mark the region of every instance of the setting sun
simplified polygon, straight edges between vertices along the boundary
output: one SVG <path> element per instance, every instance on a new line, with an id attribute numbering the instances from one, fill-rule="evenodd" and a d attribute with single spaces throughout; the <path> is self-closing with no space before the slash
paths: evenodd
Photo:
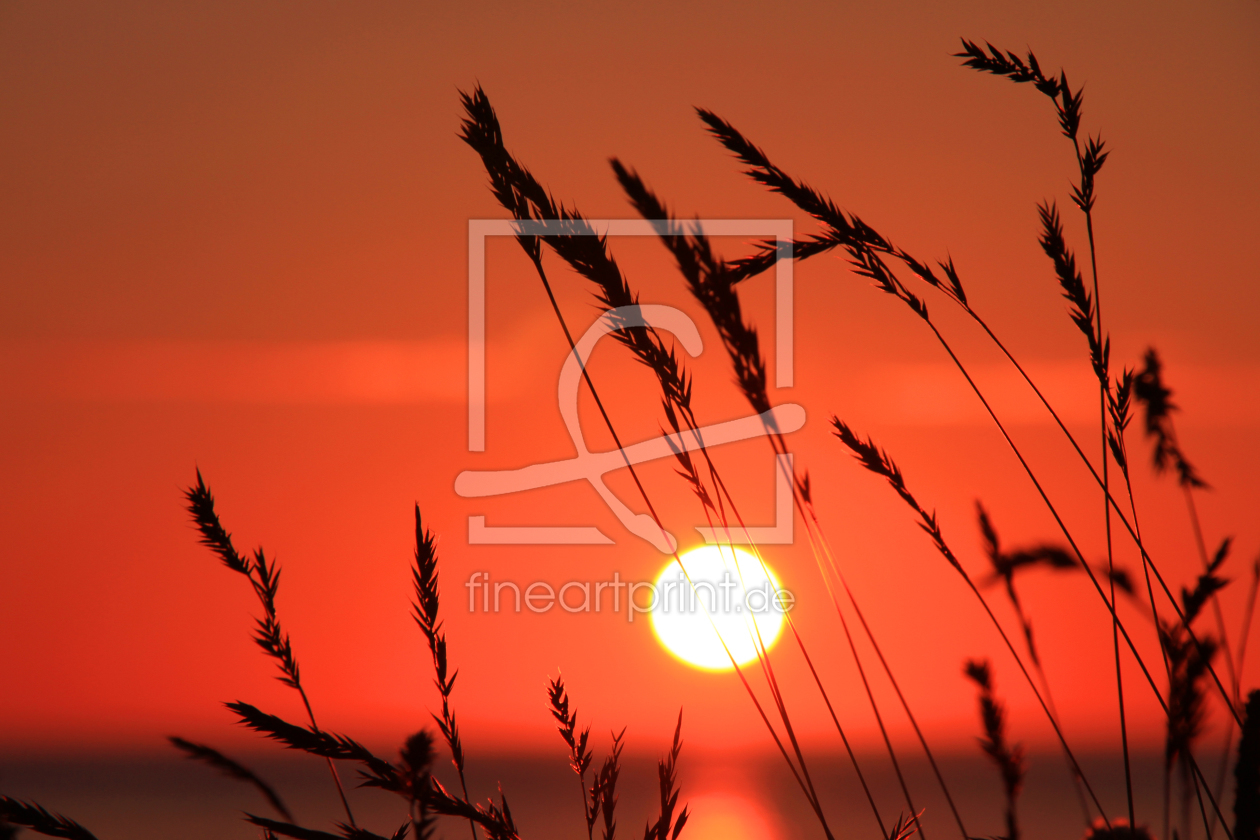
<path id="1" fill-rule="evenodd" d="M 791 608 L 791 595 L 784 591 L 768 566 L 744 550 L 727 546 L 702 546 L 681 554 L 682 567 L 677 560 L 668 564 L 657 577 L 650 621 L 661 645 L 671 654 L 685 663 L 704 670 L 730 670 L 732 657 L 740 666 L 757 659 L 757 636 L 767 650 L 773 647 L 782 629 L 784 608 Z"/>

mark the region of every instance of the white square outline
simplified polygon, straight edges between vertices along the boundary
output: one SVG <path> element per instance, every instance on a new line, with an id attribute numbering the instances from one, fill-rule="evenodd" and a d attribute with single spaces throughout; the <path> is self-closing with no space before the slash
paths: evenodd
<path id="1" fill-rule="evenodd" d="M 536 220 L 469 219 L 468 400 L 468 452 L 485 452 L 485 240 L 489 236 L 541 235 L 552 230 L 557 221 Z M 792 244 L 794 233 L 791 219 L 694 219 L 707 235 L 773 237 L 780 257 L 775 263 L 775 388 L 790 388 L 794 385 L 793 310 L 794 302 Z M 469 516 L 469 544 L 609 544 L 613 541 L 594 528 L 553 526 L 487 527 L 484 516 Z M 728 532 L 722 538 L 714 528 L 696 527 L 709 545 L 720 542 L 771 544 L 788 544 L 793 541 L 794 521 L 791 508 L 792 455 L 775 456 L 775 525 L 768 527 L 742 527 L 743 537 Z M 567 235 L 659 236 L 661 221 L 639 219 L 591 219 L 566 231 Z"/>

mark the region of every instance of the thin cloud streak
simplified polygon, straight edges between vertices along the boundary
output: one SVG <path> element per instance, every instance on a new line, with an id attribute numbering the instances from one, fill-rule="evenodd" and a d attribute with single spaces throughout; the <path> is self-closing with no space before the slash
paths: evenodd
<path id="1" fill-rule="evenodd" d="M 426 341 L 390 341 L 374 340 L 306 342 L 204 341 L 14 342 L 0 347 L 0 385 L 8 400 L 79 401 L 113 403 L 158 402 L 257 404 L 376 404 L 463 403 L 466 394 L 464 341 L 453 339 Z"/>

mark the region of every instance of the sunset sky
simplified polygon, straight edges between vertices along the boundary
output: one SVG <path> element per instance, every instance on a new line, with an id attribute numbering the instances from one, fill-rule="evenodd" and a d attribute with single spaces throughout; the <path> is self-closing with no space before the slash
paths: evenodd
<path id="1" fill-rule="evenodd" d="M 1085 90 L 1083 127 L 1113 150 L 1099 179 L 1096 224 L 1102 311 L 1117 371 L 1155 345 L 1165 359 L 1184 449 L 1213 488 L 1196 496 L 1208 544 L 1235 536 L 1222 605 L 1235 644 L 1253 558 L 1260 552 L 1260 332 L 1260 49 L 1260 2 L 1217 0 L 1206 3 L 411 4 L 252 3 L 0 3 L 0 641 L 4 650 L 0 751 L 159 750 L 170 732 L 225 745 L 252 743 L 220 703 L 240 699 L 295 717 L 301 706 L 249 640 L 257 605 L 246 585 L 199 545 L 181 496 L 200 467 L 241 550 L 262 546 L 284 567 L 279 604 L 322 724 L 374 743 L 397 744 L 436 708 L 427 651 L 409 615 L 413 503 L 439 538 L 444 607 L 464 738 L 479 749 L 524 750 L 554 743 L 544 681 L 561 671 L 582 715 L 602 734 L 625 725 L 636 749 L 664 743 L 682 706 L 688 742 L 700 751 L 770 747 L 736 676 L 690 669 L 660 648 L 647 621 L 616 614 L 469 612 L 465 581 L 475 572 L 515 583 L 653 579 L 670 558 L 626 530 L 588 484 L 574 483 L 492 498 L 460 498 L 453 486 L 462 470 L 510 469 L 574 456 L 555 396 L 567 344 L 529 262 L 509 238 L 486 245 L 486 451 L 469 452 L 467 383 L 469 220 L 503 218 L 477 156 L 459 140 L 460 93 L 481 84 L 498 110 L 508 146 L 559 199 L 600 220 L 634 217 L 607 164 L 612 155 L 635 168 L 680 216 L 791 221 L 800 236 L 816 230 L 810 219 L 751 181 L 695 118 L 694 105 L 720 113 L 794 173 L 916 255 L 956 262 L 973 303 L 1044 388 L 1093 459 L 1098 457 L 1097 386 L 1038 239 L 1037 201 L 1058 200 L 1072 247 L 1085 259 L 1084 223 L 1067 196 L 1076 165 L 1049 101 L 1032 89 L 958 67 L 959 36 L 1035 54 Z M 980 608 L 886 484 L 858 467 L 828 429 L 833 413 L 886 447 L 977 581 L 987 572 L 973 505 L 982 499 L 1008 546 L 1062 539 L 1011 452 L 922 322 L 831 254 L 795 266 L 794 387 L 770 389 L 773 402 L 803 405 L 808 421 L 788 438 L 836 555 L 931 739 L 968 750 L 977 731 L 974 687 L 961 676 L 966 658 L 991 656 L 1016 738 L 1045 746 L 1052 734 Z M 1117 745 L 1109 617 L 1083 575 L 1032 573 L 1019 580 L 1069 738 L 1103 750 Z M 927 305 L 1004 418 L 1091 560 L 1106 558 L 1100 495 L 1070 448 L 975 326 L 925 286 Z M 879 738 L 798 517 L 793 542 L 763 552 L 797 602 L 795 620 L 842 719 L 864 746 Z M 608 243 L 643 302 L 679 306 L 699 324 L 705 352 L 687 361 L 702 423 L 747 416 L 717 335 L 655 239 L 613 236 Z M 1156 478 L 1139 419 L 1128 436 L 1142 531 L 1168 580 L 1189 585 L 1199 565 L 1183 499 L 1170 477 Z M 647 440 L 665 423 L 653 380 L 609 340 L 590 366 L 623 440 Z M 761 439 L 715 448 L 714 457 L 752 525 L 774 522 L 773 459 Z M 773 651 L 791 710 L 814 745 L 833 752 L 840 743 L 794 644 Z M 641 467 L 648 493 L 684 549 L 699 545 L 703 514 L 667 460 Z M 473 516 L 492 526 L 595 526 L 615 542 L 604 546 L 469 545 Z M 578 334 L 598 317 L 589 285 L 549 255 L 548 267 L 567 321 Z M 1128 655 L 1124 670 L 1137 740 L 1162 739 L 1160 711 Z M 774 286 L 767 274 L 740 289 L 774 368 Z M 1152 668 L 1160 661 L 1148 617 L 1126 604 L 1120 611 Z M 585 392 L 582 430 L 593 451 L 612 446 Z M 644 508 L 623 470 L 608 485 L 637 514 Z M 748 254 L 751 236 L 715 239 L 724 256 Z M 1012 633 L 1017 625 L 999 587 L 986 591 Z M 1137 551 L 1117 538 L 1117 561 L 1138 573 Z M 896 739 L 911 737 L 903 715 L 889 714 Z"/>

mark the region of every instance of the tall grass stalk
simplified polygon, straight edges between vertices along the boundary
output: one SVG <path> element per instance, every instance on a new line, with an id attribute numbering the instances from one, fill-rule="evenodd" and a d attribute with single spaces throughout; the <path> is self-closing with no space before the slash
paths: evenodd
<path id="1" fill-rule="evenodd" d="M 769 161 L 765 154 L 728 123 L 710 112 L 700 110 L 701 117 L 715 136 L 750 169 L 747 174 L 775 191 L 780 192 L 831 228 L 831 233 L 848 252 L 856 273 L 874 280 L 877 288 L 903 302 L 926 324 L 982 404 L 1017 459 L 1079 561 L 1140 666 L 1147 672 L 1141 656 L 1067 526 L 1018 446 L 950 344 L 931 319 L 925 303 L 905 286 L 889 268 L 879 254 L 896 250 L 886 239 L 855 216 L 846 216 L 832 203 L 804 184 L 793 179 Z M 1147 678 L 1157 695 L 1158 689 L 1147 673 Z"/>
<path id="2" fill-rule="evenodd" d="M 1025 772 L 1022 747 L 1008 743 L 1006 732 L 1004 705 L 996 698 L 990 665 L 987 660 L 969 660 L 964 669 L 965 674 L 978 686 L 980 711 L 985 736 L 981 740 L 981 748 L 997 766 L 1001 774 L 1006 801 L 1007 840 L 1019 840 L 1020 834 L 1017 812 L 1017 801 L 1023 783 Z"/>
<path id="3" fill-rule="evenodd" d="M 1016 56 L 992 50 L 972 56 L 973 44 L 964 42 L 969 65 L 1031 82 L 1055 101 L 1064 134 L 1073 141 L 1080 177 L 1072 198 L 1086 215 L 1090 242 L 1092 296 L 1084 290 L 1052 207 L 1043 206 L 1043 246 L 1054 262 L 1077 323 L 1089 341 L 1091 360 L 1099 381 L 1101 476 L 1073 438 L 1069 438 L 1103 491 L 1108 560 L 1106 592 L 1032 469 L 957 355 L 930 317 L 925 303 L 907 288 L 883 260 L 886 254 L 964 307 L 1014 362 L 1012 356 L 970 306 L 953 262 L 941 263 L 946 279 L 940 280 L 931 268 L 895 246 L 855 216 L 848 216 L 812 189 L 782 172 L 730 125 L 710 112 L 699 111 L 712 132 L 750 168 L 750 176 L 784 194 L 826 226 L 825 234 L 794 245 L 801 259 L 837 246 L 845 248 L 857 272 L 873 280 L 880 289 L 904 302 L 926 323 L 982 403 L 1036 489 L 1110 614 L 1130 825 L 1134 820 L 1127 726 L 1119 648 L 1121 634 L 1166 714 L 1169 709 L 1116 609 L 1116 568 L 1110 530 L 1113 509 L 1141 549 L 1149 599 L 1157 615 L 1149 577 L 1152 569 L 1196 647 L 1202 648 L 1133 526 L 1128 523 L 1111 493 L 1108 449 L 1118 450 L 1123 429 L 1115 420 L 1115 403 L 1109 375 L 1109 348 L 1098 306 L 1098 274 L 1093 232 L 1094 179 L 1107 157 L 1101 140 L 1090 138 L 1083 147 L 1078 139 L 1082 95 L 1071 90 L 1063 73 L 1055 80 L 1042 75 L 1031 53 L 1027 66 Z M 614 161 L 619 179 L 644 217 L 659 221 L 659 231 L 693 290 L 711 316 L 734 364 L 738 381 L 753 407 L 765 411 L 764 371 L 753 332 L 742 321 L 731 287 L 786 255 L 778 246 L 728 267 L 714 258 L 699 230 L 688 237 L 637 177 Z M 497 179 L 511 188 L 494 187 L 502 203 L 519 218 L 584 223 L 576 212 L 557 207 L 527 171 L 505 152 L 496 121 L 490 136 L 498 163 L 509 162 Z M 673 410 L 682 416 L 687 431 L 698 428 L 690 408 L 690 387 L 659 341 L 638 341 L 627 337 L 622 341 L 657 373 L 672 428 L 681 438 L 682 430 Z M 597 259 L 585 259 L 574 250 L 577 237 L 543 237 L 573 268 L 596 283 L 605 305 L 632 304 L 634 300 L 601 241 Z M 735 502 L 725 493 L 708 453 L 701 448 L 717 493 L 709 496 L 689 457 L 682 469 L 709 516 L 718 516 L 727 528 L 726 501 L 740 523 Z M 795 500 L 804 517 L 807 480 L 791 476 Z M 767 659 L 761 663 L 777 707 L 785 707 Z M 1066 433 L 1065 426 L 1021 366 L 1015 364 Z M 787 451 L 775 429 L 766 430 L 777 455 Z M 780 712 L 799 762 L 804 762 L 787 716 Z M 805 516 L 815 554 L 824 538 Z M 1057 716 L 1039 695 L 1046 713 L 1058 731 Z M 549 298 L 563 325 L 563 318 L 548 285 Z M 489 171 L 493 169 L 491 157 L 479 148 Z M 1037 688 L 1021 660 L 1020 667 L 1036 692 Z M 1031 637 L 1026 617 L 1021 614 L 1030 646 Z M 818 801 L 807 781 L 807 796 Z M 1197 782 L 1200 775 L 1191 755 Z"/>
<path id="4" fill-rule="evenodd" d="M 1039 546 L 1027 551 L 1010 554 L 1003 551 L 998 534 L 981 502 L 976 500 L 977 517 L 987 555 L 994 570 L 992 575 L 1002 583 L 1022 629 L 1029 660 L 1037 674 L 1050 713 L 1056 720 L 1060 719 L 1049 680 L 1043 666 L 1034 638 L 1031 620 L 1025 610 L 1014 585 L 1015 570 L 1021 565 L 1043 563 L 1053 568 L 1076 568 L 1075 560 L 1067 552 L 1055 547 Z M 1086 823 L 1090 821 L 1091 816 L 1083 785 L 1072 762 L 1068 760 L 1068 767 Z"/>
<path id="5" fill-rule="evenodd" d="M 997 50 L 990 43 L 987 53 L 974 43 L 963 39 L 963 51 L 955 56 L 965 58 L 964 64 L 978 70 L 1003 76 L 1020 83 L 1032 82 L 1037 90 L 1051 99 L 1058 115 L 1063 135 L 1072 142 L 1080 178 L 1073 188 L 1073 201 L 1085 216 L 1093 291 L 1093 318 L 1083 322 L 1079 316 L 1088 314 L 1088 296 L 1074 294 L 1080 278 L 1071 271 L 1060 270 L 1060 279 L 1065 285 L 1065 293 L 1074 303 L 1073 318 L 1088 337 L 1099 387 L 1100 462 L 1102 470 L 1103 508 L 1113 622 L 1112 634 L 1122 751 L 1124 762 L 1129 824 L 1135 824 L 1131 766 L 1119 642 L 1119 620 L 1115 611 L 1114 556 L 1110 499 L 1109 454 L 1110 429 L 1108 425 L 1111 385 L 1109 369 L 1110 341 L 1103 328 L 1093 211 L 1096 201 L 1095 180 L 1108 156 L 1100 136 L 1089 138 L 1082 150 L 1080 131 L 1083 89 L 1071 90 L 1065 72 L 1061 71 L 1057 80 L 1042 74 L 1034 54 L 1029 50 L 1027 65 L 1014 52 Z M 1061 228 L 1048 225 L 1043 244 L 1059 270 L 1068 268 L 1062 258 L 1070 255 L 1063 246 Z"/>
<path id="6" fill-rule="evenodd" d="M 556 204 L 535 178 L 505 148 L 497 117 L 484 92 L 479 88 L 471 94 L 462 94 L 466 115 L 462 137 L 481 157 L 499 203 L 519 220 L 553 222 L 558 233 L 539 237 L 520 235 L 517 239 L 527 252 L 543 285 L 572 352 L 577 355 L 576 347 L 542 265 L 540 239 L 576 271 L 596 285 L 598 299 L 611 310 L 638 304 L 605 244 L 577 212 Z M 676 414 L 682 416 L 691 430 L 699 428 L 690 409 L 691 385 L 673 351 L 649 328 L 631 328 L 613 334 L 653 371 L 663 390 L 663 407 L 677 430 Z M 760 640 L 755 640 L 755 650 L 796 761 L 794 765 L 737 662 L 727 649 L 727 655 L 829 838 L 831 833 L 776 678 Z M 709 516 L 716 511 L 686 450 L 677 453 L 685 475 Z M 622 446 L 584 363 L 582 373 L 617 446 Z M 655 524 L 668 541 L 668 535 L 637 474 L 634 480 Z M 686 571 L 674 547 L 673 554 L 686 575 Z"/>
<path id="7" fill-rule="evenodd" d="M 450 701 L 457 673 L 449 670 L 446 637 L 439 615 L 440 594 L 437 567 L 436 538 L 423 525 L 420 509 L 417 503 L 414 510 L 415 530 L 414 565 L 412 571 L 414 596 L 412 617 L 426 640 L 435 674 L 435 684 L 441 699 L 441 714 L 432 716 L 446 742 L 456 769 L 464 799 L 469 799 L 465 772 L 465 758 L 457 722 Z M 469 819 L 469 827 L 473 840 L 477 840 L 475 822 Z"/>
<path id="8" fill-rule="evenodd" d="M 838 247 L 870 249 L 876 255 L 885 254 L 903 264 L 909 271 L 961 307 L 985 332 L 1028 384 L 1064 434 L 1104 494 L 1105 500 L 1142 553 L 1145 574 L 1154 573 L 1169 603 L 1182 622 L 1186 622 L 1176 598 L 1152 560 L 1137 529 L 1129 521 L 1110 492 L 1110 488 L 1029 374 L 969 302 L 953 259 L 937 262 L 946 277 L 940 279 L 929 265 L 889 241 L 855 215 L 845 215 L 835 204 L 802 182 L 797 181 L 770 163 L 762 151 L 741 137 L 733 128 L 710 112 L 699 112 L 719 140 L 751 167 L 746 174 L 776 192 L 780 193 L 825 226 L 823 232 L 786 244 L 762 242 L 757 253 L 733 263 L 736 283 L 770 269 L 778 259 L 807 259 Z M 1077 308 L 1077 324 L 1090 342 L 1091 359 L 1097 374 L 1109 354 L 1109 345 L 1095 334 L 1093 301 L 1080 284 L 1075 302 L 1089 301 L 1089 305 Z M 1042 77 L 1034 56 L 1030 55 L 1030 65 L 1019 70 L 1019 57 L 995 51 L 1000 59 L 1013 61 L 1015 81 L 1035 81 L 1058 96 L 1060 90 L 1068 91 L 1065 74 L 1061 80 Z M 935 329 L 926 316 L 926 307 L 912 294 L 905 296 L 885 278 L 873 276 L 866 256 L 856 259 L 858 273 L 876 279 L 877 286 L 900 297 Z M 1106 157 L 1100 143 L 1086 147 L 1086 165 L 1081 177 L 1092 201 L 1093 179 Z M 1036 480 L 1002 426 L 949 347 L 945 347 L 1020 460 L 1035 485 Z M 1060 115 L 1061 126 L 1074 120 L 1078 130 L 1081 99 L 1078 89 Z M 1235 719 L 1239 716 L 1213 668 L 1210 672 Z M 1086 196 L 1086 188 L 1074 187 L 1073 198 L 1078 201 Z M 733 132 L 734 136 L 723 137 L 724 129 Z M 1108 600 L 1094 581 L 1099 595 Z M 937 341 L 945 343 L 938 332 Z"/>
<path id="9" fill-rule="evenodd" d="M 737 384 L 749 405 L 761 416 L 771 407 L 766 388 L 765 366 L 756 331 L 743 320 L 731 266 L 716 257 L 705 234 L 698 226 L 688 232 L 636 173 L 614 158 L 611 163 L 620 184 L 638 213 L 656 226 L 661 239 L 670 251 L 693 296 L 700 302 L 716 327 L 735 372 Z M 793 494 L 793 501 L 806 526 L 815 560 L 841 623 L 842 628 L 911 816 L 917 823 L 916 810 L 847 622 L 833 585 L 833 579 L 842 586 L 920 742 L 963 837 L 968 835 L 942 774 L 913 713 L 830 548 L 822 527 L 809 502 L 808 477 L 786 475 Z M 787 470 L 781 457 L 789 451 L 780 431 L 767 423 L 764 436 L 770 444 L 780 469 Z M 855 768 L 865 788 L 865 781 L 853 758 Z M 836 721 L 847 748 L 847 739 Z"/>
<path id="10" fill-rule="evenodd" d="M 1111 616 L 1114 629 L 1122 635 L 1150 688 L 1168 714 L 1168 707 L 1115 608 L 1114 601 L 1104 591 L 1051 500 L 1010 435 L 962 363 L 929 316 L 926 305 L 889 270 L 880 255 L 885 253 L 904 263 L 914 274 L 960 302 L 966 297 L 952 263 L 942 263 L 948 281 L 941 281 L 929 267 L 895 246 L 858 217 L 844 214 L 828 199 L 772 164 L 761 150 L 745 139 L 732 125 L 702 108 L 700 115 L 712 133 L 749 168 L 746 174 L 774 191 L 780 192 L 827 227 L 824 233 L 805 241 L 801 259 L 838 246 L 847 250 L 857 273 L 875 281 L 876 287 L 902 301 L 925 322 L 981 402 L 1010 447 L 1088 575 L 1093 586 Z M 1094 319 L 1091 307 L 1078 305 L 1074 316 L 1091 342 L 1091 357 L 1096 371 L 1104 371 L 1109 348 L 1093 328 Z M 776 246 L 772 252 L 766 247 L 743 265 L 749 274 L 764 269 L 786 253 Z M 1184 624 L 1185 619 L 1157 569 L 1153 570 Z M 1079 90 L 1065 109 L 1079 121 Z M 1094 172 L 1104 156 L 1101 145 L 1091 145 Z M 1227 702 L 1229 696 L 1212 668 L 1208 670 Z M 1099 481 L 1110 504 L 1115 505 L 1106 482 Z M 1089 297 L 1082 289 L 1072 297 L 1088 302 Z M 1202 644 L 1188 628 L 1195 646 Z M 1143 549 L 1144 564 L 1150 562 L 1149 554 Z M 1082 198 L 1079 189 L 1074 197 Z M 1238 715 L 1229 703 L 1232 714 Z"/>
<path id="11" fill-rule="evenodd" d="M 275 605 L 280 572 L 274 561 L 268 562 L 261 548 L 255 550 L 251 559 L 247 560 L 237 551 L 228 532 L 223 527 L 216 512 L 214 499 L 197 469 L 197 483 L 185 492 L 189 511 L 201 535 L 201 542 L 215 553 L 227 568 L 247 578 L 264 611 L 264 617 L 256 620 L 255 641 L 268 657 L 276 662 L 281 671 L 280 681 L 298 693 L 313 731 L 320 732 L 309 699 L 301 682 L 300 671 L 288 634 L 281 627 Z M 355 820 L 332 757 L 325 756 L 326 762 L 349 823 L 353 828 Z"/>
<path id="12" fill-rule="evenodd" d="M 412 569 L 415 592 L 413 615 L 428 644 L 442 711 L 431 715 L 449 749 L 460 780 L 461 794 L 451 793 L 428 771 L 432 756 L 432 737 L 423 729 L 404 742 L 400 765 L 378 757 L 354 739 L 318 729 L 296 725 L 242 702 L 227 704 L 245 726 L 284 746 L 329 759 L 349 760 L 360 764 L 360 786 L 375 787 L 398 795 L 408 802 L 408 818 L 392 835 L 390 840 L 402 840 L 413 826 L 418 840 L 427 840 L 433 834 L 433 815 L 445 815 L 467 820 L 475 833 L 479 827 L 488 840 L 520 840 L 506 797 L 500 793 L 499 802 L 475 803 L 469 798 L 464 777 L 464 752 L 451 700 L 455 674 L 450 670 L 446 654 L 446 638 L 439 615 L 440 599 L 436 537 L 423 526 L 418 508 L 415 517 L 415 564 Z M 622 735 L 615 735 L 612 750 L 596 775 L 589 805 L 585 798 L 584 775 L 590 764 L 586 734 L 577 732 L 575 713 L 570 713 L 563 684 L 557 679 L 548 691 L 553 712 L 570 747 L 570 760 L 583 778 L 584 814 L 591 837 L 596 816 L 603 816 L 603 840 L 616 840 L 616 787 L 620 769 Z M 671 749 L 661 764 L 662 814 L 648 826 L 646 840 L 677 840 L 689 816 L 686 806 L 679 810 L 676 768 L 681 746 L 681 712 Z M 262 828 L 268 837 L 276 835 L 307 840 L 382 840 L 386 839 L 356 825 L 339 824 L 335 834 L 295 825 L 288 816 L 284 822 L 246 814 L 247 821 Z M 189 508 L 210 522 L 205 499 L 213 499 L 198 474 L 198 492 L 189 491 Z M 91 835 L 72 835 L 85 840 Z M 224 545 L 218 539 L 211 547 Z"/>
<path id="13" fill-rule="evenodd" d="M 1144 406 L 1146 434 L 1156 440 L 1152 459 L 1157 473 L 1164 473 L 1170 466 L 1176 471 L 1179 488 L 1183 491 L 1196 547 L 1205 572 L 1209 570 L 1211 562 L 1193 493 L 1197 489 L 1207 489 L 1208 485 L 1184 455 L 1177 436 L 1173 414 L 1178 408 L 1172 400 L 1172 392 L 1163 381 L 1161 359 L 1153 347 L 1145 353 L 1143 368 L 1137 375 L 1134 388 L 1136 398 Z M 1235 706 L 1241 703 L 1240 688 L 1225 624 L 1218 597 L 1213 593 L 1211 603 L 1233 695 L 1231 702 Z"/>
<path id="14" fill-rule="evenodd" d="M 979 398 L 1039 492 L 1109 610 L 1114 613 L 1112 606 L 1031 468 L 963 364 L 929 317 L 926 305 L 889 270 L 878 253 L 900 253 L 886 239 L 856 216 L 844 214 L 831 202 L 803 183 L 793 179 L 769 161 L 765 154 L 732 126 L 713 113 L 700 109 L 700 116 L 717 139 L 750 168 L 747 174 L 776 192 L 781 193 L 829 227 L 834 244 L 846 248 L 857 272 L 875 281 L 877 288 L 901 300 L 926 323 Z M 956 274 L 951 270 L 948 290 L 959 298 L 966 298 Z M 934 277 L 922 264 L 905 255 L 908 260 Z M 1141 660 L 1126 632 L 1125 636 L 1136 656 Z M 1043 708 L 1050 717 L 1049 710 L 1042 701 Z"/>
<path id="15" fill-rule="evenodd" d="M 1111 823 L 1068 743 L 1065 736 L 1017 650 L 981 592 L 956 557 L 944 539 L 935 513 L 929 514 L 920 504 L 908 488 L 901 471 L 888 455 L 869 439 L 863 440 L 843 421 L 833 416 L 832 423 L 836 435 L 851 453 L 867 470 L 883 477 L 918 517 L 919 525 L 932 540 L 938 552 L 960 575 L 969 589 L 978 600 L 1020 669 L 1051 725 L 1061 746 L 1085 788 L 1093 804 L 1109 828 Z"/>

